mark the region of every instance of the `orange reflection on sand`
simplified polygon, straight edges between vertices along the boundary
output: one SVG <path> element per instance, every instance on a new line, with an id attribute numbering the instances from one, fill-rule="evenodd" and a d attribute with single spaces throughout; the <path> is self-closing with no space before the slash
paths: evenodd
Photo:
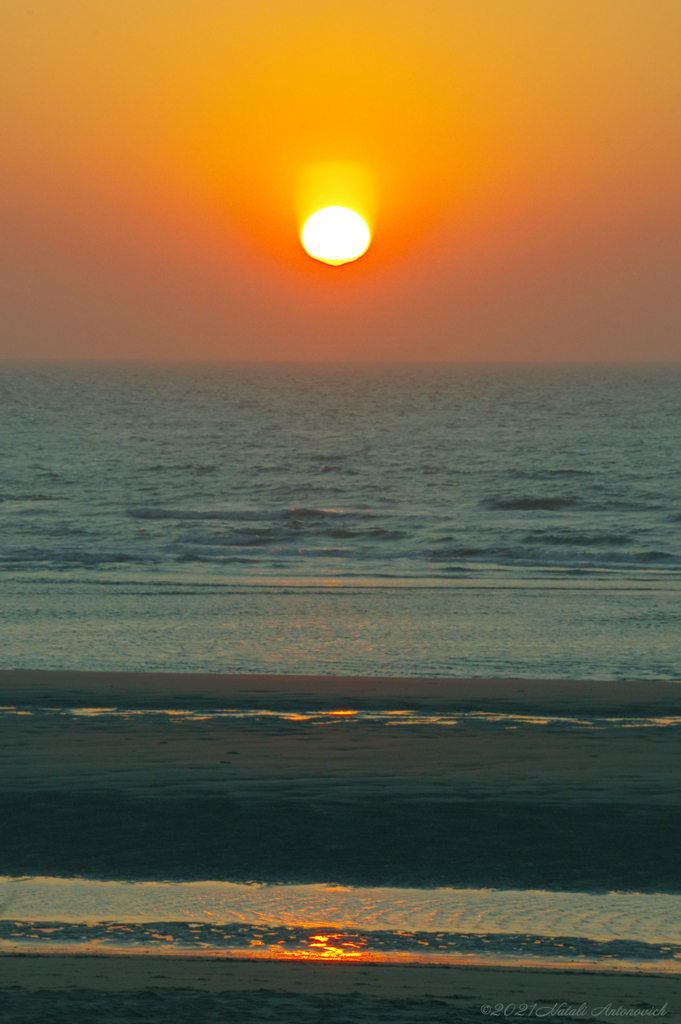
<path id="1" fill-rule="evenodd" d="M 269 952 L 270 956 L 280 959 L 309 960 L 333 960 L 340 961 L 349 960 L 358 961 L 375 959 L 375 955 L 373 955 L 356 943 L 348 940 L 342 941 L 344 937 L 343 932 L 334 934 L 318 934 L 309 936 L 307 947 L 297 950 L 283 949 L 279 946 L 271 946 Z"/>
<path id="2" fill-rule="evenodd" d="M 278 960 L 368 963 L 450 964 L 466 964 L 477 963 L 473 954 L 445 955 L 436 953 L 426 954 L 417 954 L 412 951 L 392 951 L 388 952 L 352 947 L 352 943 L 332 944 L 333 936 L 323 937 L 325 941 L 312 942 L 306 947 L 295 950 L 282 948 L 281 944 L 270 946 L 263 951 L 251 949 L 246 952 L 239 950 L 230 950 L 229 954 L 230 958 L 239 959 Z M 489 958 L 479 959 L 480 964 L 491 962 Z"/>

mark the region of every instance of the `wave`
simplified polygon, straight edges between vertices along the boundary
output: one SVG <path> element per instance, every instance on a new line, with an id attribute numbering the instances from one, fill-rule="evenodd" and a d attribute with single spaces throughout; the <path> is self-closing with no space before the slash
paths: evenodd
<path id="1" fill-rule="evenodd" d="M 615 533 L 590 534 L 566 531 L 561 533 L 552 533 L 544 531 L 538 531 L 525 535 L 524 542 L 528 544 L 545 544 L 559 546 L 568 546 L 572 548 L 622 546 L 632 543 L 632 535 L 628 533 L 619 534 Z"/>
<path id="2" fill-rule="evenodd" d="M 150 473 L 157 473 L 174 472 L 172 473 L 190 472 L 197 475 L 210 475 L 219 470 L 217 464 L 210 464 L 206 465 L 189 463 L 183 464 L 172 464 L 158 463 L 150 466 L 141 467 L 135 470 L 135 475 L 143 477 Z"/>
<path id="3" fill-rule="evenodd" d="M 591 470 L 569 468 L 555 468 L 553 469 L 539 469 L 529 470 L 513 469 L 509 471 L 509 475 L 518 479 L 541 480 L 547 480 L 565 478 L 593 477 L 595 473 Z"/>
<path id="4" fill-rule="evenodd" d="M 480 502 L 481 507 L 497 511 L 559 511 L 563 509 L 578 507 L 582 503 L 580 498 L 572 497 L 561 497 L 557 496 L 533 497 L 527 497 L 507 498 L 497 497 L 485 499 Z"/>
<path id="5" fill-rule="evenodd" d="M 132 519 L 153 520 L 193 521 L 256 522 L 260 521 L 301 523 L 310 522 L 323 522 L 332 520 L 359 521 L 373 520 L 384 517 L 385 513 L 380 514 L 371 510 L 359 510 L 347 511 L 334 509 L 307 507 L 294 507 L 283 509 L 187 509 L 143 506 L 127 508 L 124 513 Z"/>
<path id="6" fill-rule="evenodd" d="M 66 549 L 26 548 L 0 552 L 0 565 L 8 566 L 53 564 L 59 566 L 83 566 L 92 567 L 131 563 L 150 564 L 158 564 L 164 559 L 157 553 L 146 553 L 115 551 L 93 551 Z"/>
<path id="7" fill-rule="evenodd" d="M 124 549 L 23 547 L 0 550 L 0 567 L 6 571 L 37 568 L 97 570 L 118 566 L 167 568 L 190 564 L 220 567 L 246 566 L 265 575 L 275 570 L 294 576 L 323 574 L 325 561 L 333 573 L 342 562 L 344 575 L 383 578 L 437 577 L 443 574 L 465 572 L 479 574 L 543 572 L 631 572 L 647 568 L 677 573 L 681 568 L 681 555 L 661 549 L 626 550 L 626 545 L 603 547 L 594 540 L 580 547 L 577 543 L 546 538 L 507 547 L 476 548 L 456 545 L 439 548 L 406 546 L 403 535 L 389 531 L 314 531 L 305 535 L 279 530 L 267 535 L 211 535 L 176 538 L 161 545 Z"/>
<path id="8" fill-rule="evenodd" d="M 557 512 L 568 510 L 578 510 L 580 515 L 603 513 L 611 514 L 665 512 L 664 506 L 655 495 L 640 499 L 611 496 L 606 499 L 596 496 L 591 492 L 582 496 L 542 496 L 492 497 L 481 499 L 477 505 L 490 511 Z"/>
<path id="9" fill-rule="evenodd" d="M 57 502 L 63 499 L 59 497 L 45 494 L 40 493 L 19 493 L 15 495 L 6 494 L 0 497 L 0 501 L 17 502 Z"/>

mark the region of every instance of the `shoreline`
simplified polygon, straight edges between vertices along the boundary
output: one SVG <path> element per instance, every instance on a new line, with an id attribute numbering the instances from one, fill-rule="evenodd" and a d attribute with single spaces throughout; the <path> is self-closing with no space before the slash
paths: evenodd
<path id="1" fill-rule="evenodd" d="M 62 946 L 39 949 L 28 944 L 11 947 L 5 943 L 0 949 L 0 990 L 2 990 L 9 964 L 17 966 L 17 977 L 33 982 L 30 964 L 55 963 L 65 969 L 62 977 L 76 965 L 99 961 L 111 961 L 110 978 L 115 976 L 117 962 L 181 965 L 188 964 L 186 970 L 190 973 L 194 964 L 197 972 L 206 964 L 230 965 L 247 977 L 251 970 L 265 972 L 273 969 L 283 975 L 296 973 L 299 968 L 331 972 L 337 967 L 359 973 L 363 968 L 435 973 L 444 971 L 465 972 L 494 972 L 503 975 L 513 972 L 594 977 L 663 978 L 678 984 L 681 997 L 681 964 L 677 961 L 651 962 L 593 958 L 558 961 L 543 957 L 519 957 L 425 956 L 371 953 L 356 959 L 306 955 L 260 953 L 248 950 L 211 950 L 201 951 L 146 948 Z M 323 982 L 333 984 L 333 978 L 322 977 Z"/>

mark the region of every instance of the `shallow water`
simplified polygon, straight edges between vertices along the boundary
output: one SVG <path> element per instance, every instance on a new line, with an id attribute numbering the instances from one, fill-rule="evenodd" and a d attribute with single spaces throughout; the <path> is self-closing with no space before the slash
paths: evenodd
<path id="1" fill-rule="evenodd" d="M 681 728 L 681 716 L 675 715 L 649 717 L 541 715 L 489 712 L 453 712 L 437 714 L 407 709 L 365 711 L 341 709 L 326 711 L 320 709 L 285 711 L 261 708 L 245 709 L 220 708 L 215 710 L 166 708 L 142 709 L 131 707 L 47 707 L 23 705 L 19 706 L 0 706 L 0 717 L 10 718 L 16 716 L 46 719 L 57 717 L 76 718 L 94 718 L 106 720 L 172 719 L 175 723 L 205 721 L 215 719 L 242 721 L 258 728 L 303 723 L 314 726 L 335 726 L 368 724 L 387 727 L 454 726 L 513 729 L 522 726 L 541 726 L 556 730 L 569 730 L 575 727 L 599 731 L 647 728 L 654 729 Z"/>
<path id="2" fill-rule="evenodd" d="M 473 962 L 500 962 L 520 958 L 588 963 L 605 958 L 618 963 L 665 964 L 673 970 L 681 969 L 681 896 L 630 893 L 590 894 L 511 890 L 352 888 L 315 885 L 247 885 L 224 882 L 165 883 L 98 882 L 94 880 L 39 878 L 13 879 L 0 879 L 0 949 L 77 949 L 116 952 L 153 951 L 331 959 L 391 959 L 444 962 L 465 957 Z"/>

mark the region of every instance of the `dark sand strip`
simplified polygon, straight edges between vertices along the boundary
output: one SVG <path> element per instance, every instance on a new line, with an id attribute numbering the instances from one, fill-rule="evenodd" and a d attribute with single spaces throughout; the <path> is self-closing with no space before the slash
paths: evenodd
<path id="1" fill-rule="evenodd" d="M 679 860 L 681 817 L 679 810 L 594 804 L 570 806 L 536 803 L 403 802 L 381 799 L 329 804 L 285 800 L 243 802 L 218 797 L 150 798 L 46 792 L 0 795 L 3 837 L 0 849 L 0 874 L 147 880 L 206 880 L 332 883 L 363 886 L 506 888 L 591 891 L 681 892 Z"/>
<path id="2" fill-rule="evenodd" d="M 154 956 L 0 956 L 0 991 L 5 1021 L 95 1022 L 161 1021 L 242 1022 L 362 1022 L 387 1021 L 434 1024 L 485 1020 L 481 1006 L 535 1004 L 549 1008 L 565 1003 L 576 1007 L 586 1003 L 585 1019 L 609 1019 L 590 1013 L 603 1007 L 634 1009 L 667 1007 L 663 1020 L 681 1020 L 681 976 L 672 976 L 496 967 L 354 964 L 268 961 L 210 960 Z M 564 1019 L 553 1014 L 546 1019 Z"/>
<path id="3" fill-rule="evenodd" d="M 140 708 L 229 707 L 265 708 L 286 710 L 293 707 L 375 709 L 409 708 L 441 712 L 474 710 L 545 714 L 662 715 L 681 712 L 681 682 L 651 681 L 644 682 L 626 681 L 617 682 L 498 679 L 445 679 L 272 675 L 235 675 L 164 673 L 133 673 L 0 670 L 0 704 L 49 704 L 63 706 L 124 706 Z"/>

